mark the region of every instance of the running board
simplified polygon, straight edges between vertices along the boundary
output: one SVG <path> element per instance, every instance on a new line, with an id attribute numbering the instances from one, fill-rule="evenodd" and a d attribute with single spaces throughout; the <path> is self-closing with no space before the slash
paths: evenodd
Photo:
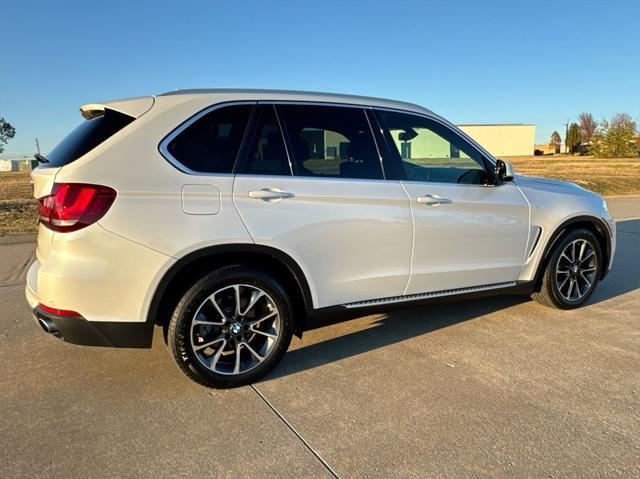
<path id="1" fill-rule="evenodd" d="M 343 306 L 349 309 L 371 306 L 375 305 L 388 304 L 435 298 L 470 293 L 479 292 L 516 286 L 517 282 L 513 281 L 511 282 L 499 283 L 480 286 L 462 288 L 440 291 L 399 296 L 377 299 L 361 301 L 343 304 Z"/>

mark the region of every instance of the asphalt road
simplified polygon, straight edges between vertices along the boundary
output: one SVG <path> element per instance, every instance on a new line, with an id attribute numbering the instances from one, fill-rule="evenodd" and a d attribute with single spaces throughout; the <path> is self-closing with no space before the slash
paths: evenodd
<path id="1" fill-rule="evenodd" d="M 306 333 L 302 341 L 295 340 L 283 363 L 267 379 L 252 387 L 216 392 L 195 385 L 181 375 L 171 361 L 159 333 L 151 350 L 124 350 L 85 348 L 62 343 L 44 334 L 32 320 L 23 296 L 24 273 L 33 256 L 34 243 L 0 244 L 0 477 L 302 477 L 571 477 L 640 477 L 640 219 L 618 222 L 618 251 L 612 273 L 599 287 L 587 306 L 575 311 L 557 311 L 535 304 L 526 297 L 497 297 L 369 316 Z M 638 202 L 611 204 L 617 217 L 637 216 Z"/>

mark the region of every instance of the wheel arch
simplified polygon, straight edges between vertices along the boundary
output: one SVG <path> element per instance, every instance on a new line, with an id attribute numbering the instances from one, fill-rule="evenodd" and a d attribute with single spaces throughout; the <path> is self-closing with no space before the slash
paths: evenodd
<path id="1" fill-rule="evenodd" d="M 146 321 L 161 325 L 168 324 L 174 305 L 195 280 L 213 269 L 232 264 L 242 264 L 255 267 L 275 275 L 282 283 L 294 303 L 296 322 L 295 334 L 300 336 L 306 327 L 307 312 L 314 308 L 310 286 L 302 269 L 292 257 L 278 249 L 262 245 L 248 244 L 226 244 L 207 247 L 194 251 L 181 258 L 167 270 L 156 287 L 147 312 Z"/>
<path id="2" fill-rule="evenodd" d="M 602 262 L 602 266 L 599 279 L 603 279 L 607 275 L 608 271 L 607 266 L 609 263 L 611 252 L 611 235 L 609 227 L 605 221 L 595 216 L 581 215 L 566 220 L 556 228 L 545 246 L 542 256 L 537 268 L 535 278 L 535 287 L 538 288 L 541 283 L 543 275 L 553 251 L 554 246 L 563 235 L 570 231 L 581 228 L 589 230 L 596 236 L 603 254 Z"/>

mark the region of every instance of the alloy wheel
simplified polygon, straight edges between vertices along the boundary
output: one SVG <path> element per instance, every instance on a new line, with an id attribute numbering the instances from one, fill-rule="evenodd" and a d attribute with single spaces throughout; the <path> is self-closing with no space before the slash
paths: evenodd
<path id="1" fill-rule="evenodd" d="M 555 276 L 557 289 L 559 293 L 565 301 L 574 302 L 581 300 L 592 288 L 597 275 L 598 261 L 595 248 L 585 239 L 576 239 L 567 245 L 559 256 L 556 266 Z"/>
<path id="2" fill-rule="evenodd" d="M 193 317 L 190 330 L 190 342 L 192 350 L 200 363 L 213 372 L 220 374 L 235 375 L 244 373 L 254 368 L 264 361 L 274 350 L 281 328 L 280 313 L 275 302 L 267 292 L 253 285 L 241 284 L 233 284 L 219 289 L 209 296 L 199 307 Z"/>

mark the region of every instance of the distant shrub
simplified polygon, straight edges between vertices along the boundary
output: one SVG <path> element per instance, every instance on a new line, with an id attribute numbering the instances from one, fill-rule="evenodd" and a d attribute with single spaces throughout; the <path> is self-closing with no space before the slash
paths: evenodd
<path id="1" fill-rule="evenodd" d="M 613 116 L 610 121 L 603 119 L 600 123 L 592 138 L 592 143 L 590 147 L 590 153 L 594 155 L 606 158 L 625 157 L 635 157 L 639 155 L 639 148 L 637 128 L 636 122 L 626 113 L 620 113 Z"/>

